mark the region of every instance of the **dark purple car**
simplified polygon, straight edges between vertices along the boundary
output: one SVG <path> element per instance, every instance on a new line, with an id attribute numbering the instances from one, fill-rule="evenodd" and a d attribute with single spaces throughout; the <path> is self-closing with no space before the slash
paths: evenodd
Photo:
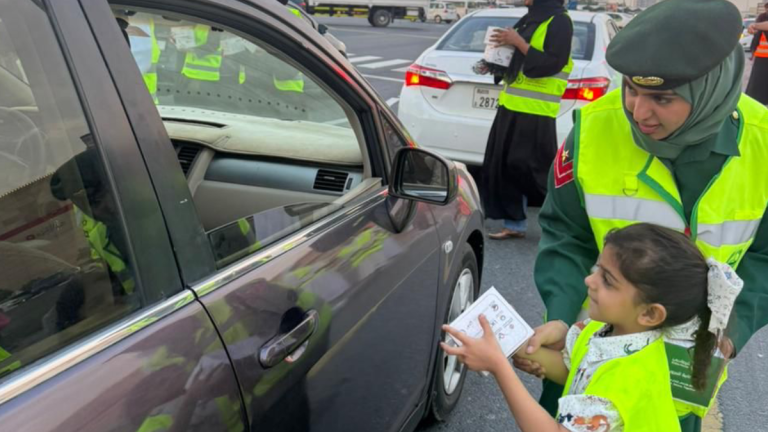
<path id="1" fill-rule="evenodd" d="M 132 431 L 411 431 L 425 417 L 444 419 L 458 403 L 466 371 L 438 348 L 442 324 L 454 319 L 477 296 L 483 259 L 483 225 L 476 186 L 464 167 L 419 148 L 366 81 L 320 34 L 276 1 L 193 0 L 0 0 L 0 431 Z"/>

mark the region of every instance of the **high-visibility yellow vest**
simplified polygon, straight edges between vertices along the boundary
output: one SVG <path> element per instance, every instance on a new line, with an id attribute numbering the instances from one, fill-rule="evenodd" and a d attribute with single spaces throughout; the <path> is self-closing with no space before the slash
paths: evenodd
<path id="1" fill-rule="evenodd" d="M 569 54 L 568 62 L 561 72 L 551 77 L 537 78 L 530 78 L 524 75 L 522 68 L 513 83 L 505 83 L 504 89 L 499 96 L 499 105 L 509 110 L 518 112 L 556 118 L 559 111 L 561 97 L 565 92 L 568 83 L 568 79 L 574 65 L 573 60 Z M 539 26 L 534 33 L 530 43 L 531 48 L 543 51 L 548 26 L 554 17 L 552 17 Z"/>
<path id="2" fill-rule="evenodd" d="M 5 366 L 0 367 L 0 376 L 4 375 L 13 371 L 21 367 L 21 361 L 17 360 Z M 1 347 L 0 348 L 0 364 L 5 361 L 13 355 Z"/>
<path id="3" fill-rule="evenodd" d="M 158 432 L 170 430 L 173 423 L 173 417 L 167 414 L 161 414 L 159 415 L 151 416 L 145 419 L 145 420 L 140 426 L 137 432 Z"/>
<path id="4" fill-rule="evenodd" d="M 181 72 L 187 78 L 204 81 L 219 81 L 220 77 L 220 70 L 222 62 L 221 48 L 217 46 L 216 53 L 198 55 L 197 49 L 193 49 L 187 52 L 185 58 L 185 62 Z M 195 40 L 198 47 L 205 45 L 207 43 L 210 30 L 209 26 L 199 24 L 194 27 Z"/>
<path id="5" fill-rule="evenodd" d="M 739 144 L 740 156 L 729 157 L 717 175 L 710 182 L 692 211 L 691 220 L 687 220 L 673 174 L 659 159 L 639 148 L 633 141 L 630 125 L 623 110 L 621 91 L 616 90 L 576 112 L 574 149 L 574 171 L 597 246 L 602 252 L 605 236 L 612 230 L 642 222 L 651 223 L 688 233 L 704 255 L 727 263 L 735 269 L 752 243 L 768 203 L 768 171 L 763 167 L 768 157 L 768 109 L 746 96 L 741 96 L 736 113 L 740 119 Z M 692 412 L 703 417 L 708 410 L 677 402 L 680 417 Z M 724 373 L 717 388 L 725 381 L 727 374 Z"/>
<path id="6" fill-rule="evenodd" d="M 150 19 L 149 27 L 150 25 L 151 51 L 151 62 L 150 69 L 143 74 L 144 81 L 154 102 L 158 103 L 157 95 L 158 81 L 157 66 L 161 52 L 155 34 L 155 24 L 153 19 Z"/>
<path id="7" fill-rule="evenodd" d="M 121 253 L 109 239 L 107 227 L 104 223 L 95 220 L 80 210 L 76 210 L 81 219 L 82 228 L 88 240 L 91 250 L 91 255 L 93 259 L 100 259 L 106 262 L 112 272 L 119 280 L 126 294 L 132 294 L 135 289 L 135 281 L 131 272 L 124 261 Z"/>
<path id="8" fill-rule="evenodd" d="M 741 96 L 736 113 L 740 118 L 739 147 L 740 156 L 729 157 L 719 173 L 713 178 L 692 210 L 691 221 L 687 221 L 674 176 L 660 160 L 634 144 L 629 123 L 623 110 L 621 91 L 616 90 L 576 112 L 574 151 L 574 168 L 577 185 L 581 190 L 584 204 L 598 247 L 601 251 L 605 236 L 610 230 L 641 222 L 652 223 L 688 233 L 705 256 L 727 263 L 735 269 L 752 242 L 768 204 L 768 172 L 765 168 L 765 162 L 768 158 L 768 110 L 749 97 Z"/>
<path id="9" fill-rule="evenodd" d="M 292 92 L 303 93 L 304 89 L 304 82 L 303 77 L 300 73 L 296 78 L 297 79 L 279 80 L 273 76 L 273 82 L 276 89 L 282 91 L 287 91 Z"/>
<path id="10" fill-rule="evenodd" d="M 610 360 L 599 367 L 592 377 L 583 394 L 596 396 L 610 400 L 618 411 L 624 424 L 624 432 L 669 432 L 680 431 L 680 425 L 673 401 L 669 378 L 670 374 L 663 338 L 659 338 L 641 350 L 627 356 Z M 593 335 L 603 327 L 604 323 L 591 321 L 578 337 L 571 354 L 571 364 L 563 396 L 569 395 L 570 388 L 589 347 L 589 342 Z"/>

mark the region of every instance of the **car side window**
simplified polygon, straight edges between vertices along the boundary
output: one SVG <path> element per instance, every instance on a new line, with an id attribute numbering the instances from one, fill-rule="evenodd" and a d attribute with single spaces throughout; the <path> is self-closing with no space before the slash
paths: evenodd
<path id="1" fill-rule="evenodd" d="M 30 0 L 2 0 L 0 4 L 0 92 L 3 96 L 0 108 L 0 258 L 0 378 L 19 370 L 124 317 L 142 306 L 141 286 L 136 276 L 114 193 L 101 160 L 99 144 L 90 129 L 46 11 L 38 2 Z"/>
<path id="2" fill-rule="evenodd" d="M 392 123 L 386 116 L 382 115 L 381 117 L 382 121 L 382 126 L 387 146 L 391 157 L 394 157 L 398 150 L 404 147 L 408 147 L 407 141 L 405 141 L 397 131 L 397 129 Z"/>
<path id="3" fill-rule="evenodd" d="M 126 35 L 132 53 L 179 157 L 181 168 L 189 178 L 193 199 L 219 268 L 255 253 L 342 208 L 370 172 L 364 153 L 363 131 L 357 115 L 345 101 L 294 59 L 295 53 L 285 53 L 260 40 L 224 28 L 212 27 L 194 18 L 174 19 L 161 12 L 133 12 L 115 8 L 116 18 L 126 22 Z"/>

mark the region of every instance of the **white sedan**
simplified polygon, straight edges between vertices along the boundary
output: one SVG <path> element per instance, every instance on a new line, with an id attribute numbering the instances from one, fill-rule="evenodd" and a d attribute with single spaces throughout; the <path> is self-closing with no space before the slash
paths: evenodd
<path id="1" fill-rule="evenodd" d="M 475 74 L 471 67 L 483 57 L 485 30 L 490 26 L 511 27 L 527 12 L 524 8 L 480 10 L 462 19 L 434 45 L 426 50 L 407 71 L 399 102 L 399 116 L 419 145 L 436 151 L 448 158 L 473 165 L 482 165 L 488 136 L 498 103 L 501 85 L 494 85 L 492 76 Z M 572 110 L 598 98 L 620 85 L 620 75 L 605 63 L 605 50 L 610 40 L 619 30 L 608 14 L 568 11 L 574 23 L 572 55 L 575 65 L 570 77 L 568 87 L 562 100 L 557 120 L 558 143 L 562 143 L 572 127 Z"/>

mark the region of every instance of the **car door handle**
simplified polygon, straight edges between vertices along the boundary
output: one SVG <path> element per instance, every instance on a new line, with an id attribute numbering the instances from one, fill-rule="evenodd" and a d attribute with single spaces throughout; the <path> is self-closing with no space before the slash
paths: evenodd
<path id="1" fill-rule="evenodd" d="M 260 349 L 259 360 L 262 366 L 266 368 L 270 368 L 276 366 L 297 349 L 310 337 L 317 327 L 318 314 L 315 310 L 310 310 L 302 321 L 293 329 L 287 333 L 275 337 L 268 342 Z"/>

